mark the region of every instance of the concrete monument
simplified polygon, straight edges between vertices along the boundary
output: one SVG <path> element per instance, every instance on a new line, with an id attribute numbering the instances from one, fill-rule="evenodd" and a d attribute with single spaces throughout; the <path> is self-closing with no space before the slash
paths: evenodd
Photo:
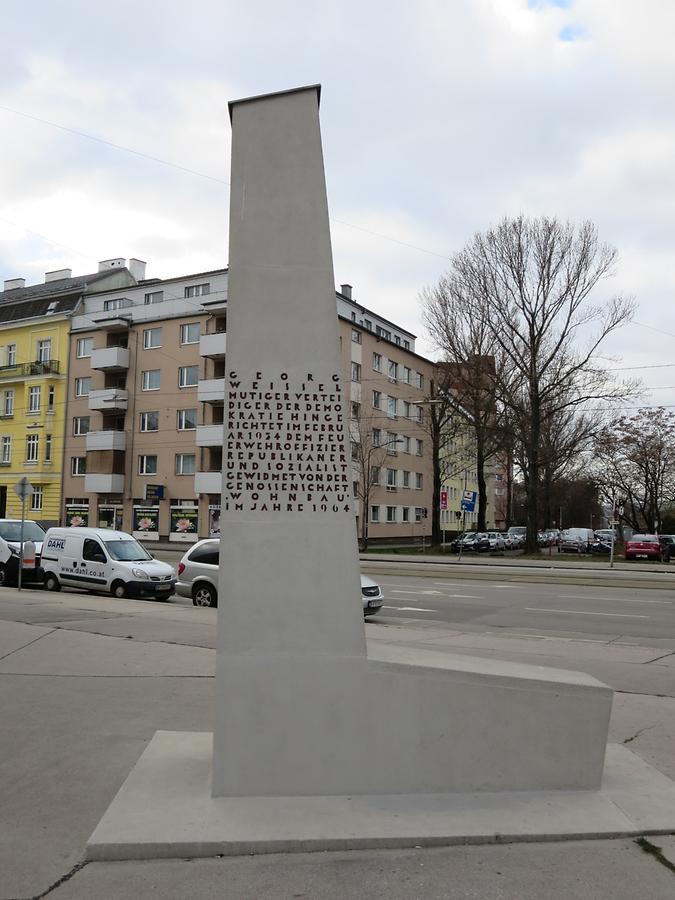
<path id="1" fill-rule="evenodd" d="M 498 833 L 522 837 L 632 833 L 644 825 L 644 798 L 674 796 L 671 783 L 620 748 L 612 748 L 608 766 L 610 782 L 601 790 L 612 691 L 587 675 L 445 654 L 387 648 L 367 656 L 360 594 L 355 526 L 351 505 L 347 423 L 351 397 L 341 381 L 330 236 L 319 124 L 319 88 L 314 86 L 235 102 L 230 107 L 233 128 L 228 319 L 220 563 L 221 571 L 213 746 L 209 734 L 157 734 L 89 842 L 89 858 L 225 853 L 267 850 L 396 845 L 489 839 Z M 631 808 L 626 785 L 629 771 L 641 778 L 640 799 Z M 673 823 L 674 816 L 651 804 L 652 821 Z"/>

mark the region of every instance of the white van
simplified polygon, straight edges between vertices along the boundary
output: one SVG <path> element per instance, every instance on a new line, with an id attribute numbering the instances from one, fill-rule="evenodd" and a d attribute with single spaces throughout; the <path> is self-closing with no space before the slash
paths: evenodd
<path id="1" fill-rule="evenodd" d="M 60 528 L 48 529 L 44 539 L 42 553 L 42 567 L 44 574 L 44 585 L 48 590 L 59 591 L 62 585 L 107 592 L 118 598 L 129 596 L 153 596 L 159 599 L 166 599 L 174 593 L 176 578 L 172 566 L 154 559 L 130 534 L 101 528 L 75 527 Z"/>

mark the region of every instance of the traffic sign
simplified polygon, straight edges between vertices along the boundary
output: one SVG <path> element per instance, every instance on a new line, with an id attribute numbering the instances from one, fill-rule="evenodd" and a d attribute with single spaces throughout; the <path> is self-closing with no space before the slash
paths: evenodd
<path id="1" fill-rule="evenodd" d="M 473 491 L 465 490 L 463 494 L 461 502 L 461 509 L 468 512 L 474 512 L 477 495 L 477 491 Z"/>
<path id="2" fill-rule="evenodd" d="M 448 490 L 440 490 L 440 510 L 448 510 Z"/>
<path id="3" fill-rule="evenodd" d="M 19 498 L 23 500 L 31 496 L 34 492 L 33 486 L 25 475 L 13 486 L 13 489 Z"/>

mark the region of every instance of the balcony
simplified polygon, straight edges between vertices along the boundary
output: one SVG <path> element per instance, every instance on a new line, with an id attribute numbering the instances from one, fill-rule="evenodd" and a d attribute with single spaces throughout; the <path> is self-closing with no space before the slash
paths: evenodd
<path id="1" fill-rule="evenodd" d="M 126 448 L 126 436 L 125 432 L 119 431 L 89 431 L 86 436 L 86 449 L 88 452 L 113 450 L 118 451 L 124 451 Z"/>
<path id="2" fill-rule="evenodd" d="M 129 349 L 118 346 L 112 346 L 92 350 L 91 355 L 91 368 L 95 370 L 100 370 L 108 372 L 119 372 L 127 370 L 129 366 Z"/>
<path id="3" fill-rule="evenodd" d="M 9 380 L 16 380 L 25 377 L 31 377 L 45 375 L 59 374 L 60 368 L 60 364 L 58 360 L 52 359 L 47 360 L 35 361 L 10 365 L 0 366 L 0 379 Z"/>
<path id="4" fill-rule="evenodd" d="M 197 472 L 195 475 L 195 494 L 220 494 L 222 489 L 222 472 L 218 471 L 210 471 L 208 472 Z"/>
<path id="5" fill-rule="evenodd" d="M 225 378 L 219 378 L 217 379 L 203 379 L 198 382 L 198 402 L 208 402 L 216 404 L 224 404 L 225 394 Z"/>
<path id="6" fill-rule="evenodd" d="M 196 445 L 199 447 L 222 447 L 224 439 L 224 424 L 216 424 L 214 425 L 203 425 L 197 426 L 196 437 Z"/>
<path id="7" fill-rule="evenodd" d="M 124 489 L 124 482 L 125 476 L 122 474 L 85 474 L 84 485 L 85 492 L 90 493 L 117 494 L 122 493 Z"/>
<path id="8" fill-rule="evenodd" d="M 112 411 L 126 411 L 128 406 L 128 391 L 117 388 L 109 388 L 100 390 L 90 391 L 88 398 L 90 410 Z"/>
<path id="9" fill-rule="evenodd" d="M 217 358 L 224 358 L 226 350 L 226 332 L 216 332 L 216 333 L 201 335 L 199 344 L 200 346 L 200 354 L 202 357 Z"/>

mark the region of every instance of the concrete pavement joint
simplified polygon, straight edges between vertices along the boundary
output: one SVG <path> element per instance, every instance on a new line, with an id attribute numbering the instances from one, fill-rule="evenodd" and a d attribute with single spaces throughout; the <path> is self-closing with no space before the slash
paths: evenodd
<path id="1" fill-rule="evenodd" d="M 76 864 L 66 873 L 50 885 L 42 892 L 29 898 L 24 898 L 24 900 L 41 900 L 55 890 L 68 881 L 91 862 L 90 860 L 82 860 Z"/>
<path id="2" fill-rule="evenodd" d="M 644 664 L 647 665 L 669 657 L 675 655 L 675 651 L 671 651 L 667 653 L 666 653 L 661 656 L 657 657 L 654 659 L 646 661 Z"/>
<path id="3" fill-rule="evenodd" d="M 23 645 L 10 651 L 6 654 L 4 656 L 0 656 L 0 662 L 6 659 L 10 656 L 28 647 L 53 633 L 58 629 L 52 627 L 51 631 L 37 637 Z M 29 623 L 20 623 L 23 624 L 31 624 Z M 44 625 L 39 627 L 45 627 Z"/>
<path id="4" fill-rule="evenodd" d="M 627 744 L 633 741 L 637 738 L 643 733 L 647 731 L 651 730 L 661 723 L 655 723 L 649 726 L 646 726 L 638 730 L 635 734 L 628 738 L 622 741 L 623 744 Z"/>

